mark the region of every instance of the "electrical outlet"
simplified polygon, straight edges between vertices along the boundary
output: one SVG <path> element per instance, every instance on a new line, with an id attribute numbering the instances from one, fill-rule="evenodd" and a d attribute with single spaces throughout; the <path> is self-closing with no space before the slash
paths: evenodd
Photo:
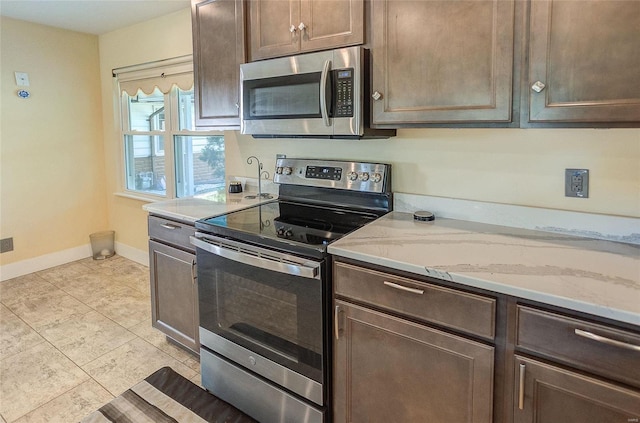
<path id="1" fill-rule="evenodd" d="M 14 247 L 13 246 L 13 238 L 11 237 L 9 238 L 1 239 L 0 242 L 0 253 L 4 253 L 6 252 L 13 251 Z"/>
<path id="2" fill-rule="evenodd" d="M 565 196 L 569 197 L 588 198 L 589 173 L 589 169 L 565 169 Z"/>

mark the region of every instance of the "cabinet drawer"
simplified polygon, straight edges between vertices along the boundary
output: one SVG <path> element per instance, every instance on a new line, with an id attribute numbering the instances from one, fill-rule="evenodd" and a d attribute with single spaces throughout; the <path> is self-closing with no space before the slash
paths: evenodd
<path id="1" fill-rule="evenodd" d="M 635 386 L 640 387 L 640 335 L 622 330 L 524 306 L 518 306 L 517 315 L 518 315 L 516 347 L 537 353 L 582 370 Z"/>
<path id="2" fill-rule="evenodd" d="M 189 237 L 194 235 L 195 231 L 194 226 L 187 224 L 155 216 L 149 216 L 148 223 L 148 227 L 149 237 L 190 251 L 195 251 L 194 247 L 190 244 Z"/>
<path id="3" fill-rule="evenodd" d="M 396 312 L 401 314 L 491 339 L 495 337 L 495 317 L 496 299 L 442 287 L 415 280 L 362 268 L 338 262 L 334 265 L 336 294 Z"/>

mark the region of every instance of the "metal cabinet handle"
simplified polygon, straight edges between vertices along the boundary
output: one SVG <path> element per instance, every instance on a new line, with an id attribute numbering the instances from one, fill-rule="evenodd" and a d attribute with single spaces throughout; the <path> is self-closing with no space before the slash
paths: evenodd
<path id="1" fill-rule="evenodd" d="M 372 98 L 376 101 L 377 101 L 382 98 L 382 94 L 380 92 L 376 91 L 372 94 Z"/>
<path id="2" fill-rule="evenodd" d="M 393 282 L 385 281 L 384 280 L 383 284 L 392 288 L 408 292 L 415 294 L 420 295 L 424 294 L 424 290 L 413 288 L 407 287 Z"/>
<path id="3" fill-rule="evenodd" d="M 334 331 L 335 339 L 339 341 L 339 316 L 340 308 L 337 304 L 335 307 L 334 314 Z"/>
<path id="4" fill-rule="evenodd" d="M 194 285 L 197 278 L 197 273 L 195 269 L 196 263 L 195 259 L 193 259 L 191 265 L 191 274 L 192 282 Z"/>
<path id="5" fill-rule="evenodd" d="M 539 81 L 536 81 L 531 87 L 532 90 L 538 93 L 542 92 L 545 88 L 546 86 L 543 82 Z"/>
<path id="6" fill-rule="evenodd" d="M 292 24 L 289 28 L 290 33 L 294 34 L 297 30 L 296 26 Z"/>
<path id="7" fill-rule="evenodd" d="M 520 410 L 524 410 L 524 397 L 525 381 L 525 377 L 526 365 L 524 364 L 520 364 L 519 367 L 519 385 L 518 402 L 518 406 Z"/>
<path id="8" fill-rule="evenodd" d="M 161 224 L 161 228 L 162 227 L 166 229 L 173 230 L 181 228 L 179 227 L 181 226 L 171 225 L 173 224 L 163 223 L 165 224 Z"/>
<path id="9" fill-rule="evenodd" d="M 239 109 L 240 107 L 239 103 L 237 101 L 235 104 L 236 109 Z"/>
<path id="10" fill-rule="evenodd" d="M 602 336 L 586 331 L 579 329 L 575 329 L 574 332 L 576 335 L 609 345 L 640 352 L 640 346 L 620 341 Z"/>

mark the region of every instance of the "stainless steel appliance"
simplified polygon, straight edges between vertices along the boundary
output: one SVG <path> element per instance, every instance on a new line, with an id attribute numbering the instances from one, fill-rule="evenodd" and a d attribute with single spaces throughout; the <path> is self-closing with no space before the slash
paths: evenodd
<path id="1" fill-rule="evenodd" d="M 195 222 L 197 232 L 190 242 L 196 246 L 199 299 L 202 385 L 208 390 L 261 422 L 326 422 L 330 412 L 331 296 L 331 258 L 326 247 L 333 241 L 392 210 L 392 196 L 390 187 L 391 167 L 386 164 L 280 158 L 273 181 L 279 184 L 279 199 L 252 207 Z"/>
<path id="2" fill-rule="evenodd" d="M 395 130 L 370 128 L 369 91 L 369 51 L 359 46 L 254 62 L 241 65 L 240 73 L 241 85 L 241 133 L 261 137 L 292 137 L 299 136 L 319 138 L 387 138 L 396 134 Z"/>

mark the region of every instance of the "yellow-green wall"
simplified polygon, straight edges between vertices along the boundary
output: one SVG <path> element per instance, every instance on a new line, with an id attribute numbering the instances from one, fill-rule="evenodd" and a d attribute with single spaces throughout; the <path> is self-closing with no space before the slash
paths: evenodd
<path id="1" fill-rule="evenodd" d="M 147 226 L 146 221 L 147 213 L 141 209 L 145 202 L 116 195 L 119 191 L 119 178 L 122 173 L 120 157 L 122 153 L 119 131 L 118 98 L 115 92 L 111 69 L 191 54 L 192 48 L 190 10 L 188 8 L 169 15 L 109 33 L 100 36 L 100 69 L 102 84 L 105 162 L 107 176 L 107 194 L 110 225 L 118 235 L 120 242 L 133 248 L 131 255 L 141 251 L 147 253 Z"/>
<path id="2" fill-rule="evenodd" d="M 503 129 L 414 129 L 398 130 L 398 137 L 382 140 L 338 141 L 293 139 L 283 140 L 260 139 L 234 134 L 227 137 L 227 166 L 229 174 L 255 177 L 255 167 L 246 164 L 246 157 L 256 155 L 263 161 L 266 169 L 273 169 L 277 152 L 292 157 L 296 156 L 352 159 L 388 162 L 393 164 L 393 190 L 399 192 L 594 213 L 640 217 L 640 129 Z M 590 170 L 589 199 L 564 197 L 564 168 L 586 168 Z"/>
<path id="3" fill-rule="evenodd" d="M 0 95 L 1 99 L 0 120 L 0 238 L 14 237 L 14 251 L 0 255 L 0 264 L 6 264 L 88 245 L 90 233 L 108 228 L 105 180 L 98 46 L 98 37 L 91 35 L 63 30 L 2 17 L 0 24 Z M 17 96 L 18 87 L 14 77 L 16 71 L 29 73 L 31 98 L 22 99 Z"/>
<path id="4" fill-rule="evenodd" d="M 16 252 L 1 255 L 3 264 L 85 244 L 89 233 L 106 228 L 116 230 L 116 241 L 139 259 L 147 253 L 146 213 L 141 208 L 145 201 L 118 196 L 121 155 L 117 103 L 111 71 L 115 68 L 190 54 L 192 50 L 190 11 L 185 9 L 173 14 L 96 37 L 6 19 L 2 19 L 2 126 L 1 237 L 15 237 Z M 255 139 L 230 131 L 225 132 L 227 155 L 227 175 L 255 177 L 255 168 L 245 163 L 249 155 L 259 156 L 268 171 L 273 169 L 277 152 L 295 156 L 368 160 L 393 163 L 393 190 L 401 192 L 625 216 L 640 217 L 640 129 L 407 129 L 398 131 L 398 136 L 387 140 L 344 141 Z M 563 189 L 564 168 L 590 168 L 590 199 L 565 199 Z M 20 100 L 15 95 L 14 71 L 30 72 L 32 99 Z"/>

